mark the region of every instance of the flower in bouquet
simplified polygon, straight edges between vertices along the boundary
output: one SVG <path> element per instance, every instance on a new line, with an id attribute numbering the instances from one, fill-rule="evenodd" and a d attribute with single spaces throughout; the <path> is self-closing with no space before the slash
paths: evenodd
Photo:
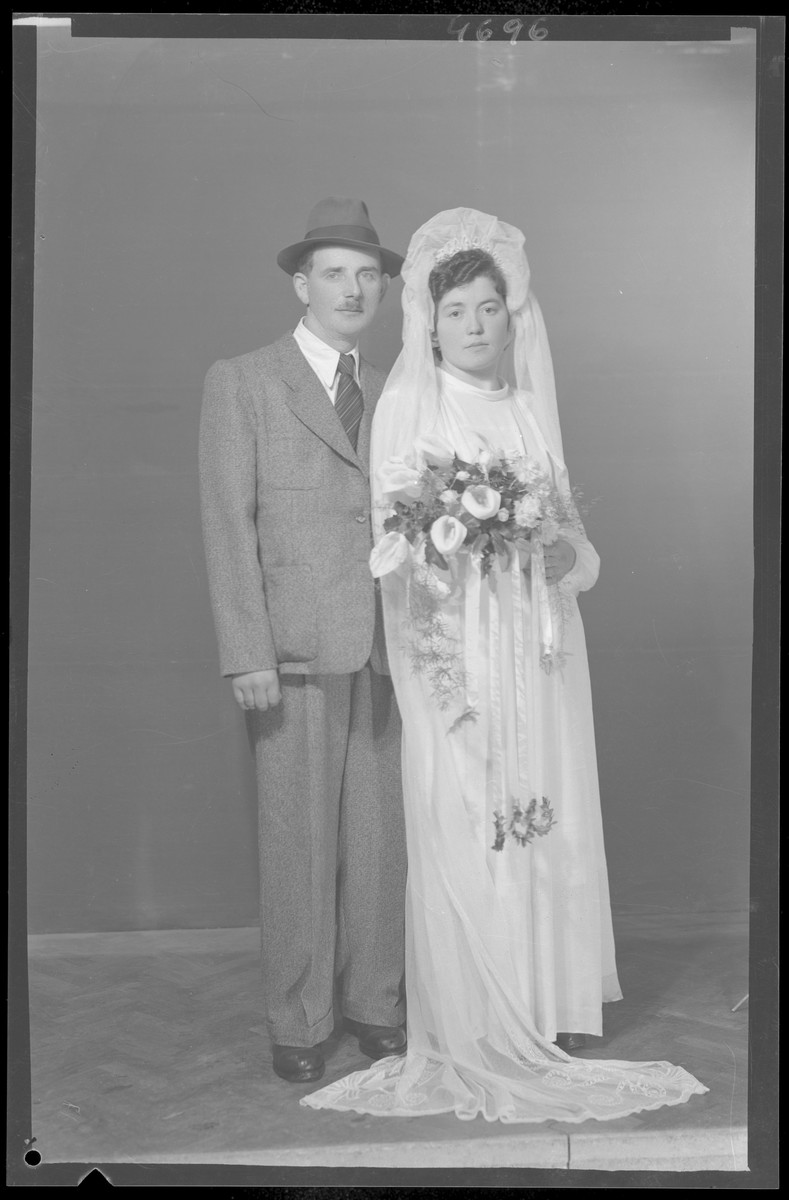
<path id="1" fill-rule="evenodd" d="M 515 524 L 524 528 L 532 529 L 539 523 L 542 513 L 542 507 L 539 497 L 533 493 L 528 493 L 515 502 L 513 513 Z"/>
<path id="2" fill-rule="evenodd" d="M 411 499 L 416 499 L 422 492 L 422 473 L 414 467 L 409 465 L 401 458 L 389 458 L 379 468 L 378 477 L 383 493 L 390 498 L 401 496 Z"/>
<path id="3" fill-rule="evenodd" d="M 527 485 L 533 485 L 542 481 L 544 477 L 543 471 L 540 466 L 534 459 L 525 456 L 512 463 L 512 470 L 515 477 L 520 483 Z"/>
<path id="4" fill-rule="evenodd" d="M 444 506 L 447 512 L 451 515 L 457 516 L 462 507 L 459 493 L 451 487 L 441 492 L 438 498 Z"/>
<path id="5" fill-rule="evenodd" d="M 480 484 L 470 486 L 464 489 L 461 498 L 462 505 L 472 516 L 481 521 L 495 517 L 501 506 L 501 495 L 489 485 Z"/>
<path id="6" fill-rule="evenodd" d="M 501 461 L 500 456 L 490 450 L 484 449 L 475 457 L 475 463 L 486 476 L 489 476 L 490 472 L 496 468 L 501 466 Z"/>
<path id="7" fill-rule="evenodd" d="M 372 550 L 370 558 L 370 569 L 374 578 L 378 578 L 389 573 L 411 559 L 412 555 L 411 545 L 406 537 L 401 533 L 394 531 L 385 534 Z"/>
<path id="8" fill-rule="evenodd" d="M 457 553 L 465 542 L 468 532 L 467 528 L 462 522 L 452 515 L 444 515 L 435 520 L 430 529 L 430 538 L 438 553 L 445 558 L 451 557 Z"/>

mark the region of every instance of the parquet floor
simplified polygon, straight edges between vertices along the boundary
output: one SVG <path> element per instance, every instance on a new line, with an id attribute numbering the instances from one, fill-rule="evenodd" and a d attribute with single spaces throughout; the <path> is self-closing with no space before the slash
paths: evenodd
<path id="1" fill-rule="evenodd" d="M 450 1115 L 409 1120 L 313 1111 L 299 1107 L 298 1098 L 315 1085 L 288 1085 L 272 1074 L 268 1039 L 261 1019 L 257 929 L 35 936 L 30 939 L 30 999 L 33 1129 L 44 1162 L 173 1162 L 345 1166 L 523 1166 L 622 1169 L 745 1170 L 748 1005 L 730 1011 L 747 992 L 747 927 L 742 920 L 630 918 L 617 921 L 618 964 L 625 1000 L 606 1007 L 606 1037 L 585 1052 L 588 1056 L 638 1060 L 663 1059 L 682 1064 L 711 1089 L 683 1105 L 608 1122 L 587 1121 L 581 1125 L 502 1126 L 460 1121 Z M 368 1064 L 352 1038 L 339 1032 L 328 1044 L 325 1082 Z"/>

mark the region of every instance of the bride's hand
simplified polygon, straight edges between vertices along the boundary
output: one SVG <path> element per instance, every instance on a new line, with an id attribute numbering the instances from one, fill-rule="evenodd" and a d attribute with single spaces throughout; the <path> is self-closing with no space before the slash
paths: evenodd
<path id="1" fill-rule="evenodd" d="M 573 546 L 563 539 L 558 539 L 555 543 L 544 548 L 544 557 L 546 581 L 550 584 L 555 585 L 574 567 L 576 559 L 576 552 Z"/>

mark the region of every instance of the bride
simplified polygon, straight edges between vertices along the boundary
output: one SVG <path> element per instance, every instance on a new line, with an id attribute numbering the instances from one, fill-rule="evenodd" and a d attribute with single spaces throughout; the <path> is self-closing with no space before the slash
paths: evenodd
<path id="1" fill-rule="evenodd" d="M 576 512 L 564 464 L 550 353 L 542 316 L 531 290 L 521 232 L 472 208 L 441 212 L 414 234 L 403 270 L 404 344 L 374 415 L 372 460 L 376 544 L 370 564 L 381 582 L 390 665 L 403 721 L 403 779 L 409 865 L 406 920 L 407 1055 L 383 1059 L 302 1099 L 308 1106 L 394 1115 L 455 1112 L 458 1117 L 516 1122 L 601 1120 L 683 1101 L 707 1089 L 683 1069 L 664 1062 L 635 1063 L 574 1059 L 565 1051 L 602 1032 L 602 1003 L 619 999 L 602 831 L 587 656 L 576 596 L 596 583 L 599 561 Z M 505 349 L 511 358 L 514 387 L 499 377 Z"/>

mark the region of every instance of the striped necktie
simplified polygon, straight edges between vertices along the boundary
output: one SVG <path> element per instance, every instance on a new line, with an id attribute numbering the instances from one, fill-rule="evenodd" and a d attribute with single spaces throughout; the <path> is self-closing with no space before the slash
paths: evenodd
<path id="1" fill-rule="evenodd" d="M 357 448 L 358 433 L 363 411 L 363 399 L 361 390 L 355 379 L 353 355 L 340 353 L 338 367 L 338 384 L 335 408 L 353 448 Z"/>

